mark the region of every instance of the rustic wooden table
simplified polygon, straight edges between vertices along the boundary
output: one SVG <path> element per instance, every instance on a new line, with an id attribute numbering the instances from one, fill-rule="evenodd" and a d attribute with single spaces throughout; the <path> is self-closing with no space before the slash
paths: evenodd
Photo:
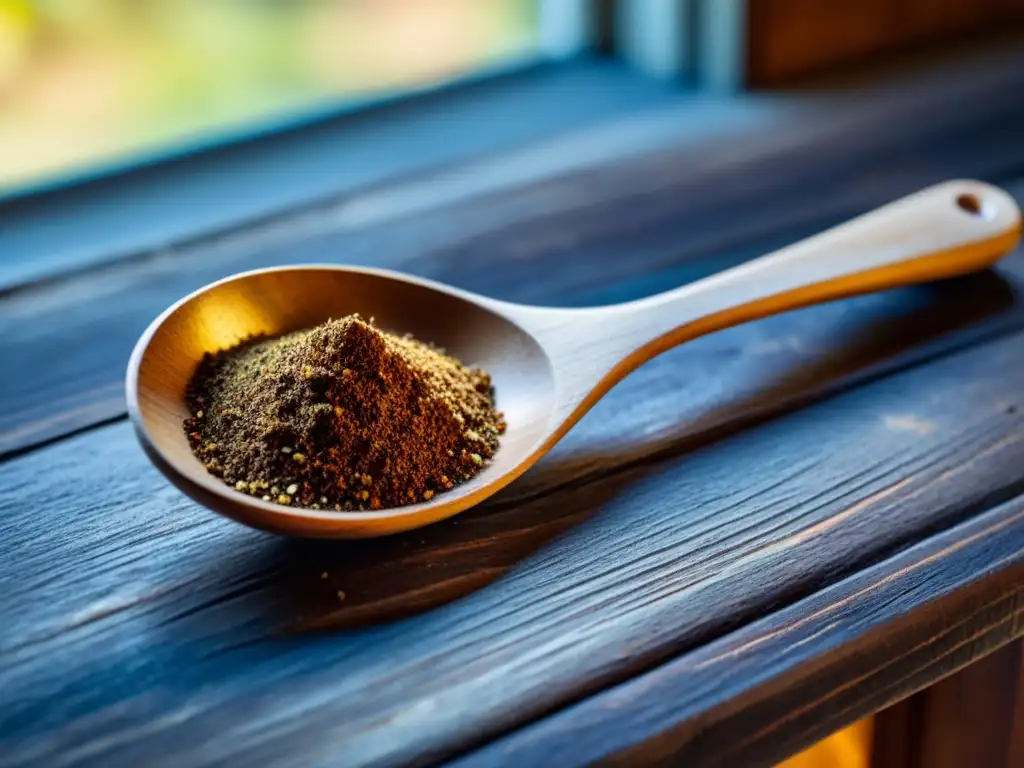
<path id="1" fill-rule="evenodd" d="M 577 765 L 593 761 L 731 765 L 770 763 L 931 683 L 1024 633 L 1024 253 L 1015 253 L 994 273 L 799 311 L 704 338 L 662 356 L 621 383 L 536 469 L 479 509 L 413 534 L 369 542 L 321 543 L 277 539 L 213 516 L 180 495 L 146 462 L 124 417 L 121 379 L 129 350 L 140 331 L 165 305 L 212 279 L 246 268 L 310 260 L 389 266 L 509 300 L 570 305 L 605 303 L 649 294 L 719 270 L 946 177 L 973 176 L 1002 184 L 1024 201 L 1024 69 L 1019 59 L 965 76 L 892 87 L 866 100 L 842 97 L 786 129 L 741 143 L 635 152 L 555 176 L 429 202 L 430 174 L 218 236 L 77 271 L 0 294 L 0 705 L 0 765 L 396 764 L 453 761 L 462 765 Z M 489 166 L 467 168 L 467 190 Z"/>

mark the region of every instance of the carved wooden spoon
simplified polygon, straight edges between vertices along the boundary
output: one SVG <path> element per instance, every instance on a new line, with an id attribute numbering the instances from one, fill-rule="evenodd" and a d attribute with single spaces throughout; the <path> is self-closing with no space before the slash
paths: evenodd
<path id="1" fill-rule="evenodd" d="M 502 302 L 426 280 L 378 270 L 332 266 L 303 266 L 260 270 L 231 277 L 202 288 L 171 307 L 152 323 L 136 344 L 127 372 L 127 399 L 131 421 L 148 456 L 176 486 L 211 509 L 257 528 L 298 536 L 346 538 L 371 537 L 412 529 L 453 515 L 480 502 L 517 478 L 545 454 L 613 385 L 644 362 L 678 344 L 710 332 L 791 309 L 848 296 L 959 275 L 987 267 L 1015 246 L 1019 237 L 1021 214 L 1011 195 L 986 183 L 964 180 L 939 184 L 792 246 L 708 278 L 659 295 L 619 305 L 582 309 L 543 308 Z M 399 508 L 360 512 L 334 512 L 282 506 L 237 492 L 206 471 L 190 450 L 181 422 L 189 416 L 184 397 L 186 385 L 203 353 L 231 346 L 252 334 L 275 334 L 312 326 L 353 312 L 375 317 L 379 326 L 443 346 L 464 362 L 489 369 L 509 428 L 492 462 L 473 479 L 425 502 Z"/>

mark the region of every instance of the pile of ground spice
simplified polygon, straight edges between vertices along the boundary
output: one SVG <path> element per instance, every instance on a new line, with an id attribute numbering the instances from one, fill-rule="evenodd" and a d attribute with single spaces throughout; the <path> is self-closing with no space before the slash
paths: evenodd
<path id="1" fill-rule="evenodd" d="M 482 370 L 464 367 L 459 361 L 420 341 L 383 332 L 355 314 L 317 327 L 274 338 L 253 338 L 229 350 L 206 355 L 197 367 L 186 394 L 192 417 L 184 422 L 192 449 L 209 471 L 239 491 L 267 500 L 319 509 L 360 510 L 393 507 L 425 500 L 475 475 L 493 455 L 505 426 L 502 414 L 495 410 L 491 376 Z"/>

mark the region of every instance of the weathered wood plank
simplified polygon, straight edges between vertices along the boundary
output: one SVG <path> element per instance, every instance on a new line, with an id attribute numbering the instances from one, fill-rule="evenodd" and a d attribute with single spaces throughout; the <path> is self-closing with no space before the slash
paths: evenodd
<path id="1" fill-rule="evenodd" d="M 0 354 L 19 363 L 18 374 L 0 378 L 0 454 L 18 450 L 122 414 L 120 382 L 131 345 L 148 322 L 168 304 L 200 285 L 235 271 L 271 264 L 325 261 L 392 267 L 507 299 L 546 304 L 585 304 L 623 300 L 665 289 L 798 238 L 885 201 L 948 176 L 973 175 L 998 181 L 1024 168 L 1024 99 L 1024 66 L 992 81 L 949 80 L 924 86 L 918 82 L 868 100 L 860 97 L 797 130 L 768 135 L 758 142 L 726 143 L 713 151 L 666 151 L 499 192 L 437 202 L 437 189 L 422 181 L 359 196 L 269 225 L 12 292 L 0 298 Z"/>
<path id="2" fill-rule="evenodd" d="M 607 765 L 770 766 L 842 727 L 962 667 L 1024 633 L 1024 500 L 1019 498 L 926 541 L 723 638 L 518 731 L 454 762 L 459 766 L 550 765 L 564 766 Z M 921 752 L 905 762 L 892 762 L 892 752 L 883 753 L 883 765 L 916 766 L 1017 765 L 1004 760 L 1013 701 L 1009 710 L 990 711 L 992 743 L 960 742 L 961 734 L 972 729 L 985 733 L 984 712 L 951 712 L 944 724 L 946 736 L 960 747 L 921 761 Z M 978 662 L 988 672 L 986 694 L 999 674 L 1012 673 L 1004 685 L 1018 683 L 1015 653 L 1008 664 L 989 669 L 1004 659 L 997 654 Z M 971 667 L 960 675 L 979 673 Z M 938 685 L 951 685 L 959 676 Z"/>
<path id="3" fill-rule="evenodd" d="M 1024 492 L 1024 364 L 1019 333 L 897 374 L 690 453 L 679 435 L 639 435 L 631 412 L 591 414 L 591 447 L 620 469 L 525 503 L 505 493 L 475 512 L 419 532 L 376 542 L 318 544 L 275 539 L 212 517 L 173 491 L 145 462 L 125 423 L 109 426 L 0 464 L 0 592 L 0 657 L 0 762 L 7 765 L 136 764 L 209 764 L 227 759 L 260 765 L 295 758 L 349 765 L 425 762 L 451 756 L 674 656 L 815 591 L 915 541 Z M 633 394 L 650 405 L 680 396 L 668 376 Z M 565 482 L 568 472 L 551 460 L 545 470 Z M 631 459 L 630 447 L 659 461 Z"/>

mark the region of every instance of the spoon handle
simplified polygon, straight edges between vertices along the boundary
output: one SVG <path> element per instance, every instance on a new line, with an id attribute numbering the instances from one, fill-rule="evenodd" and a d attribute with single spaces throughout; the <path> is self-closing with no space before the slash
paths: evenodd
<path id="1" fill-rule="evenodd" d="M 806 240 L 702 280 L 656 296 L 592 311 L 613 338 L 607 340 L 609 384 L 650 358 L 685 341 L 730 326 L 820 302 L 968 273 L 990 266 L 1018 243 L 1022 214 L 1011 195 L 996 187 L 977 181 L 961 180 L 942 183 L 904 198 Z"/>

